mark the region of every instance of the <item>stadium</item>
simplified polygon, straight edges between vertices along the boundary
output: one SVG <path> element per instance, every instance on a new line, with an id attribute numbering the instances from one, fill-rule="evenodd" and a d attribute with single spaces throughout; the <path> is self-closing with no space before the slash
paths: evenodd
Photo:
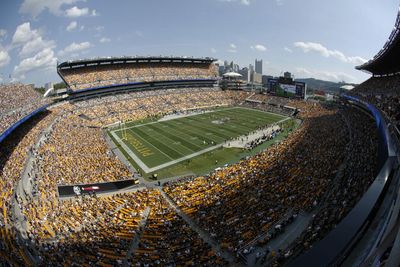
<path id="1" fill-rule="evenodd" d="M 217 59 L 209 57 L 141 56 L 108 57 L 70 60 L 57 64 L 57 73 L 68 88 L 62 93 L 43 98 L 32 86 L 18 83 L 0 86 L 0 266 L 400 266 L 399 128 L 400 103 L 397 91 L 400 84 L 400 63 L 396 60 L 400 53 L 400 12 L 388 41 L 377 55 L 356 69 L 372 74 L 369 79 L 331 101 L 305 100 L 305 83 L 284 82 L 284 77 L 270 81 L 280 92 L 245 90 L 231 80 L 224 83 L 218 73 Z"/>

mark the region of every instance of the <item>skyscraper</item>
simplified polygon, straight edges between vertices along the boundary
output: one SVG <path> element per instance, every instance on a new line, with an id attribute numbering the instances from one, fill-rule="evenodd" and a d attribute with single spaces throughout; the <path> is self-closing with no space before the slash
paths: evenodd
<path id="1" fill-rule="evenodd" d="M 293 78 L 292 77 L 291 73 L 286 71 L 285 73 L 284 71 L 284 78 L 291 79 L 289 78 Z"/>
<path id="2" fill-rule="evenodd" d="M 242 80 L 246 82 L 249 82 L 250 81 L 249 70 L 247 67 L 245 67 L 243 68 L 237 72 L 242 75 Z"/>
<path id="3" fill-rule="evenodd" d="M 251 64 L 249 64 L 249 70 L 250 72 L 254 72 L 254 66 Z"/>
<path id="4" fill-rule="evenodd" d="M 262 59 L 260 60 L 255 59 L 255 72 L 261 74 L 262 74 Z"/>

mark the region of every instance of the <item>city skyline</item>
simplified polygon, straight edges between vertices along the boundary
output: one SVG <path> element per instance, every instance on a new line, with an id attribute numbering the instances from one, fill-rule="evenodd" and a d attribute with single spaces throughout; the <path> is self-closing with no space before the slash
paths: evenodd
<path id="1" fill-rule="evenodd" d="M 50 81 L 55 82 L 61 81 L 56 72 L 56 63 L 73 59 L 108 56 L 139 55 L 164 55 L 204 57 L 209 56 L 219 59 L 219 64 L 226 60 L 233 61 L 241 66 L 247 66 L 254 63 L 255 58 L 262 60 L 263 74 L 277 76 L 286 71 L 293 73 L 296 78 L 314 78 L 338 82 L 359 83 L 371 76 L 353 68 L 370 59 L 382 48 L 393 28 L 398 9 L 398 1 L 391 0 L 384 3 L 376 0 L 337 1 L 331 2 L 312 0 L 302 3 L 291 0 L 206 0 L 202 1 L 184 0 L 161 1 L 151 0 L 143 2 L 122 0 L 111 3 L 107 1 L 57 0 L 24 0 L 18 1 L 4 0 L 0 5 L 0 82 L 20 81 L 24 83 L 34 83 L 41 86 Z"/>

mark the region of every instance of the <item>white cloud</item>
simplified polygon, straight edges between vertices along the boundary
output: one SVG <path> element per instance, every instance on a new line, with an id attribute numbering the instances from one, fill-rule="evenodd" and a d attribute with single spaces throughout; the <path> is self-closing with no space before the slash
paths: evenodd
<path id="1" fill-rule="evenodd" d="M 284 50 L 289 53 L 292 53 L 293 52 L 292 49 L 288 48 L 289 47 L 284 47 Z"/>
<path id="2" fill-rule="evenodd" d="M 86 1 L 84 0 L 24 0 L 24 1 L 20 7 L 19 12 L 23 14 L 29 14 L 33 17 L 37 17 L 40 14 L 45 10 L 47 9 L 51 14 L 61 16 L 63 13 L 60 6 L 73 4 L 80 1 Z"/>
<path id="3" fill-rule="evenodd" d="M 323 56 L 327 58 L 332 57 L 346 63 L 350 63 L 356 65 L 362 64 L 366 62 L 368 60 L 362 59 L 364 58 L 358 56 L 350 57 L 345 56 L 343 53 L 337 50 L 330 50 L 321 44 L 320 43 L 308 42 L 296 42 L 295 41 L 294 46 L 302 49 L 304 53 L 312 52 L 316 52 Z"/>
<path id="4" fill-rule="evenodd" d="M 231 43 L 229 46 L 229 49 L 226 51 L 232 53 L 237 53 L 237 46 L 235 44 Z"/>
<path id="5" fill-rule="evenodd" d="M 225 2 L 238 2 L 244 5 L 250 5 L 251 1 L 252 0 L 220 0 L 218 1 Z"/>
<path id="6" fill-rule="evenodd" d="M 73 42 L 58 53 L 60 56 L 64 56 L 68 54 L 76 53 L 81 51 L 89 49 L 92 46 L 90 42 L 85 42 L 77 43 Z"/>
<path id="7" fill-rule="evenodd" d="M 25 43 L 39 36 L 39 34 L 37 30 L 31 30 L 29 21 L 18 26 L 13 36 L 12 40 L 12 44 L 16 45 L 20 44 Z"/>
<path id="8" fill-rule="evenodd" d="M 0 68 L 7 65 L 9 63 L 10 59 L 10 57 L 8 53 L 4 48 L 0 46 Z"/>
<path id="9" fill-rule="evenodd" d="M 212 48 L 210 49 L 211 53 L 215 54 L 217 51 L 215 48 Z"/>
<path id="10" fill-rule="evenodd" d="M 267 50 L 267 49 L 264 45 L 258 44 L 257 44 L 253 46 L 250 46 L 251 49 L 263 52 Z"/>
<path id="11" fill-rule="evenodd" d="M 66 28 L 66 30 L 70 32 L 71 31 L 72 31 L 77 28 L 78 24 L 76 21 L 72 21 Z"/>
<path id="12" fill-rule="evenodd" d="M 21 78 L 25 77 L 25 74 L 35 70 L 42 69 L 55 69 L 56 67 L 57 62 L 57 58 L 55 57 L 54 52 L 51 48 L 47 48 L 42 51 L 38 53 L 34 56 L 29 58 L 23 59 L 18 65 L 14 67 L 14 73 L 13 71 L 14 76 Z"/>
<path id="13" fill-rule="evenodd" d="M 14 67 L 13 75 L 13 79 L 16 80 L 24 79 L 26 73 L 37 70 L 50 69 L 55 70 L 57 59 L 55 56 L 53 49 L 56 46 L 54 40 L 47 40 L 42 36 L 42 32 L 36 29 L 31 29 L 30 23 L 26 22 L 18 26 L 12 38 L 10 49 L 19 49 L 19 56 L 23 58 L 19 64 Z"/>
<path id="14" fill-rule="evenodd" d="M 76 17 L 85 16 L 89 14 L 89 9 L 87 8 L 83 8 L 81 9 L 76 6 L 75 6 L 71 8 L 66 10 L 65 13 L 67 17 Z"/>
<path id="15" fill-rule="evenodd" d="M 31 29 L 29 21 L 18 26 L 13 36 L 12 41 L 12 47 L 14 48 L 22 46 L 22 48 L 19 52 L 19 57 L 27 57 L 39 52 L 47 48 L 51 49 L 55 47 L 55 42 L 52 40 L 44 40 L 41 33 L 35 29 Z"/>
<path id="16" fill-rule="evenodd" d="M 101 44 L 102 43 L 106 43 L 111 41 L 111 39 L 106 37 L 104 37 L 99 40 Z"/>
<path id="17" fill-rule="evenodd" d="M 7 35 L 7 31 L 4 29 L 0 29 L 0 40 L 6 37 Z"/>
<path id="18" fill-rule="evenodd" d="M 301 78 L 313 78 L 330 81 L 337 82 L 345 81 L 346 82 L 353 83 L 357 82 L 356 78 L 348 74 L 341 72 L 336 72 L 326 71 L 316 70 L 299 67 L 300 68 L 296 68 L 296 74 L 295 72 L 296 77 Z"/>
<path id="19" fill-rule="evenodd" d="M 97 11 L 93 9 L 91 13 L 91 16 L 98 16 Z"/>
<path id="20" fill-rule="evenodd" d="M 367 63 L 367 60 L 359 56 L 355 56 L 353 57 L 347 57 L 348 62 L 353 64 L 356 65 L 360 65 L 365 63 L 366 61 Z"/>
<path id="21" fill-rule="evenodd" d="M 38 38 L 33 39 L 25 44 L 20 51 L 19 54 L 20 57 L 26 57 L 43 50 L 43 49 L 47 48 L 51 48 L 51 49 L 55 47 L 55 42 L 52 40 L 43 40 L 41 36 L 36 37 Z"/>
<path id="22" fill-rule="evenodd" d="M 95 31 L 94 37 L 100 38 L 100 36 L 101 38 L 103 34 L 102 33 L 104 30 L 105 29 L 104 26 L 97 26 L 93 28 L 90 29 Z"/>
<path id="23" fill-rule="evenodd" d="M 95 29 L 95 31 L 100 32 L 102 32 L 104 30 L 104 26 L 96 26 Z"/>

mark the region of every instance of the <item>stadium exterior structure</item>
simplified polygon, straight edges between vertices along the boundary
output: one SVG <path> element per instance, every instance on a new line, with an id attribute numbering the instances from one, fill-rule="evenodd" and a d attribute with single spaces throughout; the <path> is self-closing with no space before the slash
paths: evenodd
<path id="1" fill-rule="evenodd" d="M 141 56 L 124 56 L 122 57 L 110 57 L 86 59 L 68 61 L 58 64 L 57 68 L 57 72 L 61 78 L 66 84 L 69 89 L 70 86 L 63 75 L 63 71 L 67 70 L 101 66 L 108 66 L 126 64 L 166 64 L 192 64 L 207 65 L 212 64 L 217 60 L 210 57 L 199 58 L 189 57 L 174 57 L 152 56 L 145 57 Z M 118 93 L 125 93 L 132 90 L 145 90 L 190 87 L 212 87 L 217 86 L 217 79 L 202 79 L 190 79 L 170 80 L 160 81 L 138 82 L 129 82 L 121 84 L 116 84 L 104 86 L 99 86 L 77 90 L 68 90 L 69 99 L 80 98 L 88 98 L 99 95 Z"/>

